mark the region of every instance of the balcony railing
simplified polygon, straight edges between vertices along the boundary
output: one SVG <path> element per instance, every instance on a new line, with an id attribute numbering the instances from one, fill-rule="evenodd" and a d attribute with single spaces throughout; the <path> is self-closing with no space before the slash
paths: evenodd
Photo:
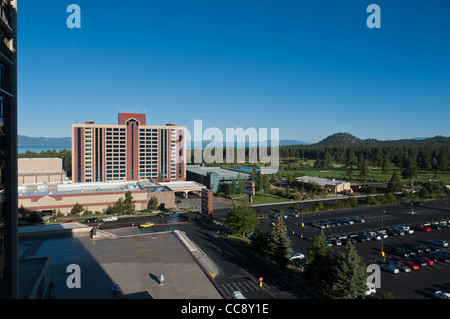
<path id="1" fill-rule="evenodd" d="M 5 56 L 10 60 L 14 59 L 13 58 L 13 52 L 4 42 L 0 42 L 0 47 L 1 53 Z"/>

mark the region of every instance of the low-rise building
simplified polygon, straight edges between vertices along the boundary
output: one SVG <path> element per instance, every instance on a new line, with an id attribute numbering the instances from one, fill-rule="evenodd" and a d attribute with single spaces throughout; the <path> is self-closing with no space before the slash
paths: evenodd
<path id="1" fill-rule="evenodd" d="M 239 172 L 234 170 L 217 167 L 210 167 L 198 165 L 188 165 L 186 168 L 186 176 L 188 181 L 195 181 L 204 185 L 209 189 L 214 192 L 218 192 L 222 184 L 230 183 L 234 180 L 243 179 L 251 179 L 251 174 L 243 172 Z"/>
<path id="2" fill-rule="evenodd" d="M 334 193 L 338 193 L 347 191 L 352 192 L 351 186 L 350 182 L 324 178 L 307 176 L 304 176 L 296 178 L 296 182 L 299 183 L 304 183 L 306 184 L 315 183 L 317 184 L 324 189 L 328 189 L 330 192 Z"/>
<path id="3" fill-rule="evenodd" d="M 37 184 L 48 183 L 46 184 L 55 183 L 60 183 L 67 179 L 67 174 L 63 167 L 63 158 L 19 158 L 18 161 L 18 185 Z"/>
<path id="4" fill-rule="evenodd" d="M 121 198 L 125 198 L 125 194 L 130 191 L 135 202 L 135 210 L 140 211 L 146 209 L 150 198 L 154 196 L 158 199 L 158 203 L 166 208 L 171 208 L 175 207 L 175 192 L 166 186 L 155 183 L 125 182 L 103 182 L 101 183 L 63 183 L 55 185 L 39 184 L 41 185 L 23 185 L 19 187 L 19 206 L 29 211 L 48 213 L 54 210 L 66 215 L 70 213 L 75 204 L 81 204 L 87 210 L 94 212 L 105 212 L 108 206 L 113 204 Z"/>

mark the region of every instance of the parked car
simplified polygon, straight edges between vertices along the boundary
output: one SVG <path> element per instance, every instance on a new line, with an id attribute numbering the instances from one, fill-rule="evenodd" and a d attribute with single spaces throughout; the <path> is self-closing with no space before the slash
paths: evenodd
<path id="1" fill-rule="evenodd" d="M 368 290 L 365 291 L 365 294 L 366 296 L 370 296 L 376 293 L 376 289 L 375 285 L 371 283 L 367 283 Z"/>
<path id="2" fill-rule="evenodd" d="M 414 230 L 419 231 L 431 231 L 431 228 L 428 226 L 422 224 L 420 225 L 416 225 L 414 228 Z"/>
<path id="3" fill-rule="evenodd" d="M 344 224 L 354 224 L 354 222 L 351 218 L 347 217 L 342 217 L 341 220 Z"/>
<path id="4" fill-rule="evenodd" d="M 110 216 L 103 219 L 104 222 L 117 221 L 118 219 L 118 217 L 116 216 Z"/>
<path id="5" fill-rule="evenodd" d="M 292 217 L 296 217 L 296 218 L 300 216 L 298 213 L 294 212 L 287 212 L 288 215 Z"/>
<path id="6" fill-rule="evenodd" d="M 352 220 L 356 222 L 366 223 L 365 222 L 365 220 L 363 218 L 356 216 L 352 217 L 351 216 L 351 220 Z"/>
<path id="7" fill-rule="evenodd" d="M 405 262 L 399 261 L 392 261 L 388 263 L 390 264 L 397 268 L 402 272 L 411 272 L 411 268 L 404 263 Z"/>
<path id="8" fill-rule="evenodd" d="M 312 225 L 317 228 L 324 229 L 327 227 L 322 223 L 320 222 L 313 222 L 313 223 Z"/>
<path id="9" fill-rule="evenodd" d="M 428 265 L 427 261 L 425 261 L 425 260 L 418 257 L 411 257 L 406 260 L 408 260 L 412 261 L 419 265 L 420 267 L 424 267 Z"/>
<path id="10" fill-rule="evenodd" d="M 98 223 L 99 221 L 100 220 L 96 217 L 91 217 L 93 218 L 86 219 L 85 222 L 88 223 Z"/>
<path id="11" fill-rule="evenodd" d="M 162 217 L 168 216 L 171 217 L 173 216 L 173 212 L 171 211 L 166 211 L 161 213 L 160 212 L 159 216 Z"/>
<path id="12" fill-rule="evenodd" d="M 232 299 L 246 299 L 243 294 L 239 291 L 233 291 L 231 294 Z"/>
<path id="13" fill-rule="evenodd" d="M 440 230 L 441 228 L 441 226 L 437 223 L 432 223 L 429 227 L 433 230 Z"/>
<path id="14" fill-rule="evenodd" d="M 418 245 L 416 246 L 422 249 L 423 251 L 423 253 L 427 253 L 431 252 L 431 248 L 424 244 L 418 241 L 414 242 L 414 244 Z"/>
<path id="15" fill-rule="evenodd" d="M 340 239 L 335 238 L 331 238 L 330 237 L 329 242 L 331 242 L 333 246 L 338 246 L 342 245 L 342 243 Z"/>
<path id="16" fill-rule="evenodd" d="M 406 249 L 404 247 L 398 246 L 393 246 L 389 248 L 388 247 L 388 252 L 390 252 L 390 253 L 398 256 L 403 258 L 407 258 L 411 256 L 410 252 Z"/>
<path id="17" fill-rule="evenodd" d="M 423 255 L 420 255 L 422 256 L 417 257 L 422 259 L 426 262 L 427 262 L 428 265 L 434 265 L 434 260 L 431 259 Z"/>
<path id="18" fill-rule="evenodd" d="M 446 254 L 442 251 L 437 251 L 433 253 L 433 255 L 437 255 L 436 256 L 440 262 L 443 262 L 450 263 L 450 255 Z"/>
<path id="19" fill-rule="evenodd" d="M 436 239 L 432 240 L 429 240 L 430 243 L 437 246 L 442 247 L 448 247 L 449 244 L 448 243 L 446 240 Z"/>
<path id="20" fill-rule="evenodd" d="M 398 273 L 401 271 L 398 268 L 393 265 L 389 264 L 382 264 L 380 265 L 379 265 L 381 270 L 392 273 Z"/>
<path id="21" fill-rule="evenodd" d="M 423 253 L 424 251 L 420 246 L 415 243 L 404 243 L 403 246 L 410 249 L 419 254 Z"/>
<path id="22" fill-rule="evenodd" d="M 435 293 L 435 297 L 439 299 L 450 299 L 450 292 L 449 290 L 447 291 L 436 291 Z"/>
<path id="23" fill-rule="evenodd" d="M 292 261 L 298 259 L 304 259 L 305 257 L 305 255 L 301 253 L 297 252 L 294 252 L 290 255 L 289 260 Z"/>
<path id="24" fill-rule="evenodd" d="M 405 235 L 404 231 L 397 229 L 391 228 L 393 229 L 389 229 L 385 232 L 390 236 L 401 236 Z"/>
<path id="25" fill-rule="evenodd" d="M 430 252 L 432 252 L 440 250 L 440 247 L 437 246 L 429 242 L 425 241 L 417 241 L 417 243 L 419 243 L 425 246 L 429 249 Z"/>
<path id="26" fill-rule="evenodd" d="M 372 232 L 367 232 L 367 234 L 368 234 L 373 237 L 371 238 L 375 240 L 380 240 L 382 239 L 381 234 L 380 236 L 377 232 L 371 231 Z"/>
<path id="27" fill-rule="evenodd" d="M 343 245 L 346 245 L 351 243 L 352 244 L 358 243 L 357 242 L 356 238 L 355 240 L 354 237 L 349 236 L 349 237 L 342 238 L 341 241 Z"/>
<path id="28" fill-rule="evenodd" d="M 412 270 L 418 270 L 420 267 L 416 262 L 409 260 L 402 260 L 403 263 Z"/>
<path id="29" fill-rule="evenodd" d="M 397 226 L 393 228 L 401 231 L 402 231 L 406 234 L 412 234 L 414 233 L 414 229 L 413 231 L 409 226 Z"/>
<path id="30" fill-rule="evenodd" d="M 438 256 L 432 253 L 429 253 L 421 255 L 421 257 L 427 258 L 434 262 L 434 264 L 438 263 L 440 261 Z"/>
<path id="31" fill-rule="evenodd" d="M 363 242 L 367 241 L 367 237 L 362 234 L 357 234 L 357 235 L 353 237 L 356 241 L 360 243 Z"/>
<path id="32" fill-rule="evenodd" d="M 385 239 L 389 237 L 386 231 L 387 230 L 382 230 L 380 231 L 376 231 L 376 234 L 380 236 L 381 238 Z"/>
<path id="33" fill-rule="evenodd" d="M 277 219 L 279 219 L 281 217 L 286 218 L 284 219 L 288 218 L 288 215 L 286 213 L 282 212 L 276 212 L 271 216 Z"/>

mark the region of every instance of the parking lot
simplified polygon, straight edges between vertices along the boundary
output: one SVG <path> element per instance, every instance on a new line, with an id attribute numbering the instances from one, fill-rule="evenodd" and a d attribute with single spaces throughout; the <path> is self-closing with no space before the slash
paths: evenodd
<path id="1" fill-rule="evenodd" d="M 393 250 L 396 245 L 404 248 L 411 243 L 426 242 L 438 239 L 450 242 L 450 211 L 442 200 L 426 205 L 417 205 L 411 214 L 411 206 L 403 204 L 380 206 L 375 206 L 337 211 L 330 211 L 305 214 L 299 217 L 285 216 L 284 220 L 292 242 L 294 251 L 307 254 L 307 249 L 310 245 L 313 237 L 323 232 L 326 237 L 328 245 L 337 253 L 343 250 L 347 239 L 352 238 L 359 254 L 367 265 L 375 263 L 379 265 L 409 258 L 422 257 L 431 253 L 437 253 L 432 251 L 416 252 L 414 256 L 403 257 Z M 412 299 L 435 298 L 434 293 L 439 290 L 450 290 L 450 260 L 445 258 L 431 258 L 432 254 L 428 259 L 433 259 L 433 264 L 427 264 L 407 272 L 400 270 L 394 274 L 388 269 L 381 271 L 381 287 L 377 292 L 391 291 L 396 299 Z M 261 219 L 259 226 L 263 231 L 272 232 L 274 218 Z M 445 251 L 450 254 L 449 247 L 435 247 L 441 251 Z M 405 227 L 412 231 L 400 231 Z M 380 236 L 383 229 L 384 236 Z M 382 251 L 386 252 L 384 257 Z M 437 222 L 442 222 L 438 226 Z"/>

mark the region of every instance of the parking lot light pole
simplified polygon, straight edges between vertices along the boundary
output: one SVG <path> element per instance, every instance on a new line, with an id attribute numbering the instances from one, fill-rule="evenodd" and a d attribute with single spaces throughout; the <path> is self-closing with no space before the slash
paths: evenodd
<path id="1" fill-rule="evenodd" d="M 383 231 L 384 230 L 383 221 L 384 214 L 387 212 L 383 210 L 380 210 L 381 214 L 381 231 Z M 381 235 L 381 255 L 383 258 L 384 260 L 385 254 L 383 244 L 383 235 Z"/>

